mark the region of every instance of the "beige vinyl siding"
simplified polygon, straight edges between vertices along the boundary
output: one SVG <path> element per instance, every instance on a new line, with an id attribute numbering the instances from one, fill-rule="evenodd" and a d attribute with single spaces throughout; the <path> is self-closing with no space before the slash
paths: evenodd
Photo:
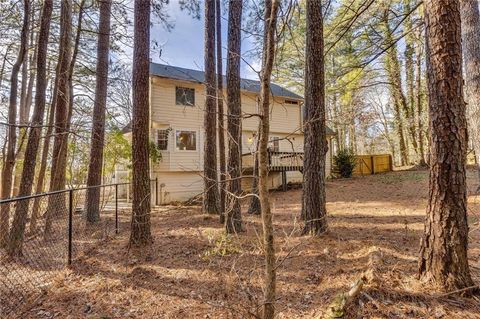
<path id="1" fill-rule="evenodd" d="M 205 97 L 203 84 L 185 81 L 172 80 L 153 76 L 151 80 L 150 97 L 151 129 L 151 137 L 154 142 L 157 138 L 158 130 L 169 130 L 167 150 L 161 151 L 162 157 L 161 161 L 152 165 L 152 178 L 158 177 L 159 185 L 163 185 L 159 190 L 159 198 L 162 204 L 174 201 L 183 201 L 201 193 L 203 189 L 201 174 L 203 167 L 203 140 L 204 134 L 203 125 L 204 117 L 203 110 Z M 271 106 L 271 137 L 279 137 L 279 151 L 289 152 L 293 151 L 302 152 L 304 140 L 303 135 L 300 130 L 301 120 L 301 101 L 296 104 L 284 103 L 284 99 L 279 97 L 274 99 Z M 258 128 L 258 117 L 257 94 L 242 91 L 242 112 L 245 117 L 242 122 L 242 150 L 243 154 L 252 152 L 254 145 L 254 133 Z M 176 149 L 176 130 L 196 131 L 196 151 L 181 151 Z M 176 105 L 176 86 L 195 89 L 195 104 L 191 106 Z M 269 178 L 270 187 L 275 188 L 281 185 L 281 174 L 273 172 Z M 287 172 L 288 182 L 302 182 L 302 174 L 299 172 Z M 246 189 L 250 188 L 251 178 L 245 178 L 242 184 Z M 327 176 L 330 175 L 330 155 L 327 153 Z"/>
<path id="2" fill-rule="evenodd" d="M 154 174 L 154 178 L 158 177 L 159 185 L 159 203 L 162 204 L 178 201 L 186 201 L 197 195 L 201 194 L 203 191 L 203 181 L 200 173 L 196 172 L 158 172 Z"/>
<path id="3" fill-rule="evenodd" d="M 270 108 L 271 122 L 270 131 L 272 132 L 292 134 L 293 133 L 300 133 L 301 118 L 300 101 L 298 105 L 290 104 L 285 104 L 283 98 L 274 98 Z M 258 128 L 258 117 L 250 115 L 258 114 L 257 95 L 245 91 L 242 95 L 242 112 L 245 117 L 242 123 L 242 129 L 245 131 L 256 131 Z"/>
<path id="4" fill-rule="evenodd" d="M 162 155 L 162 162 L 154 166 L 154 171 L 201 171 L 203 167 L 203 112 L 202 108 L 204 101 L 203 85 L 187 82 L 174 82 L 168 80 L 152 77 L 151 94 L 151 105 L 152 137 L 156 137 L 158 129 L 170 128 L 167 151 L 161 151 Z M 176 130 L 192 131 L 196 132 L 196 150 L 176 150 Z M 191 88 L 195 88 L 195 106 L 176 105 L 176 86 Z"/>

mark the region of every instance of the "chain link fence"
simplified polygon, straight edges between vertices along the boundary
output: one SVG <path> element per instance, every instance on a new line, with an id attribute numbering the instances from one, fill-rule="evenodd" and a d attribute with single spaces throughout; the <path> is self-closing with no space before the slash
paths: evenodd
<path id="1" fill-rule="evenodd" d="M 3 215 L 9 216 L 8 222 L 9 232 L 5 236 L 4 244 L 0 248 L 0 318 L 8 318 L 13 317 L 49 287 L 55 277 L 66 267 L 88 250 L 105 241 L 122 231 L 128 231 L 129 227 L 131 206 L 129 198 L 119 195 L 122 189 L 128 188 L 132 185 L 128 183 L 120 183 L 56 191 L 23 197 L 0 200 L 0 207 Z M 95 222 L 87 222 L 87 207 L 86 202 L 87 192 L 97 193 L 99 197 L 99 219 Z M 157 203 L 157 180 L 151 180 L 152 205 Z"/>

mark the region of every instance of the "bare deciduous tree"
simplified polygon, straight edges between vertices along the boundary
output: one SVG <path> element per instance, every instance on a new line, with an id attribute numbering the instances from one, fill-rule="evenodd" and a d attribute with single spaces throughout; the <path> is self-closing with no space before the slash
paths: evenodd
<path id="1" fill-rule="evenodd" d="M 262 65 L 259 103 L 261 115 L 259 150 L 259 193 L 260 199 L 263 230 L 263 241 L 265 252 L 265 268 L 264 291 L 263 319 L 273 319 L 275 315 L 276 275 L 276 265 L 274 239 L 273 218 L 269 200 L 268 187 L 268 149 L 270 126 L 270 85 L 271 77 L 275 55 L 275 40 L 277 20 L 277 14 L 279 7 L 279 1 L 275 0 L 265 0 L 264 25 L 264 40 L 262 56 Z"/>

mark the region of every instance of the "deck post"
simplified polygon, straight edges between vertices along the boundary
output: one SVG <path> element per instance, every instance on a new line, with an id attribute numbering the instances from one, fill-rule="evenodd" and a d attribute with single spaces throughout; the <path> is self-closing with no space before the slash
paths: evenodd
<path id="1" fill-rule="evenodd" d="M 282 170 L 282 188 L 285 193 L 287 190 L 287 179 L 286 170 Z"/>

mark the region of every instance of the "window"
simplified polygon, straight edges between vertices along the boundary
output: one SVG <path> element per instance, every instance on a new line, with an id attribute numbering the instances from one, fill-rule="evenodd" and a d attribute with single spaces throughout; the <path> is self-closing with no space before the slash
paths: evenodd
<path id="1" fill-rule="evenodd" d="M 176 87 L 176 104 L 179 105 L 194 106 L 195 104 L 195 90 L 191 88 L 180 87 Z"/>
<path id="2" fill-rule="evenodd" d="M 298 105 L 298 101 L 294 100 L 285 100 L 285 104 L 296 105 Z"/>
<path id="3" fill-rule="evenodd" d="M 167 130 L 158 130 L 157 133 L 157 146 L 159 150 L 168 150 L 168 139 L 169 131 Z"/>
<path id="4" fill-rule="evenodd" d="M 196 150 L 196 132 L 194 131 L 181 131 L 177 130 L 176 133 L 176 149 L 181 151 L 185 150 L 194 151 Z"/>
<path id="5" fill-rule="evenodd" d="M 270 140 L 270 150 L 274 152 L 279 152 L 279 137 L 271 137 Z"/>

